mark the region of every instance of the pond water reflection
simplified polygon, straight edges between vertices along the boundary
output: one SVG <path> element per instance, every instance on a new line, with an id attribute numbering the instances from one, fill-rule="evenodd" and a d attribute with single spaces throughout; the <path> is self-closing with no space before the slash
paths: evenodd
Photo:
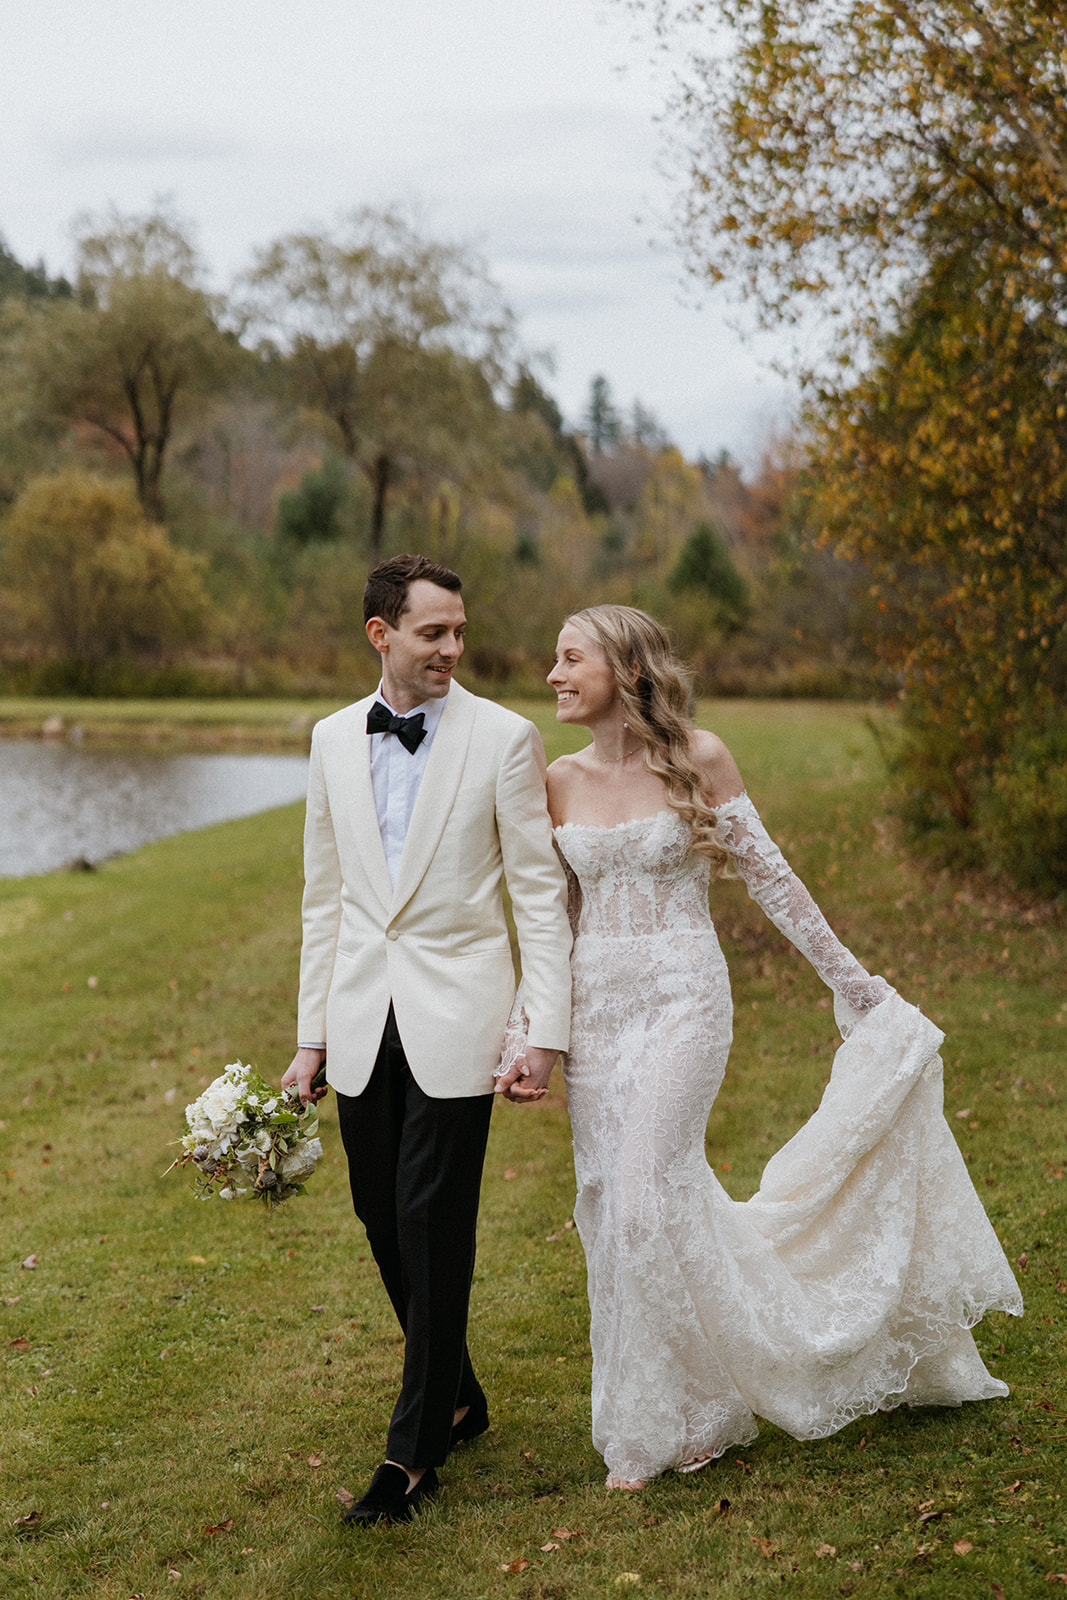
<path id="1" fill-rule="evenodd" d="M 114 854 L 132 850 L 156 838 L 253 814 L 305 798 L 307 759 L 303 755 L 188 753 L 175 754 L 144 750 L 87 750 L 77 745 L 0 740 L 0 876 L 26 876 L 48 872 L 79 858 L 95 864 Z"/>

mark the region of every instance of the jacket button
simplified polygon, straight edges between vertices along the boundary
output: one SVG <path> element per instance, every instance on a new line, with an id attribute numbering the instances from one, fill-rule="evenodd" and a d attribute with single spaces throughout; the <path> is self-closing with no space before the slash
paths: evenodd
<path id="1" fill-rule="evenodd" d="M 394 928 L 390 928 L 387 933 L 387 939 L 391 941 L 396 941 L 399 937 L 399 932 Z"/>

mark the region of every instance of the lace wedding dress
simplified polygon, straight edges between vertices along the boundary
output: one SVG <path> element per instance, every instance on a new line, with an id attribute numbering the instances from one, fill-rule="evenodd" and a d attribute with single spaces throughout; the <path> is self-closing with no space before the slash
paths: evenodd
<path id="1" fill-rule="evenodd" d="M 842 947 L 743 795 L 718 808 L 719 836 L 751 895 L 831 987 L 845 1042 L 837 1051 L 830 1083 L 814 1116 L 767 1165 L 757 1195 L 740 1204 L 726 1194 L 707 1164 L 703 1147 L 708 1114 L 722 1079 L 732 1036 L 730 982 L 708 909 L 709 864 L 689 851 L 689 829 L 671 810 L 609 829 L 566 824 L 554 834 L 573 884 L 573 1038 L 565 1066 L 578 1188 L 575 1217 L 587 1258 L 593 1359 L 593 1438 L 612 1475 L 633 1480 L 692 1465 L 754 1438 L 758 1414 L 802 1440 L 826 1436 L 860 1415 L 904 1403 L 941 1405 L 1005 1395 L 1007 1387 L 987 1373 L 968 1330 L 988 1308 L 1022 1313 L 1019 1291 L 943 1115 L 939 1030 Z"/>

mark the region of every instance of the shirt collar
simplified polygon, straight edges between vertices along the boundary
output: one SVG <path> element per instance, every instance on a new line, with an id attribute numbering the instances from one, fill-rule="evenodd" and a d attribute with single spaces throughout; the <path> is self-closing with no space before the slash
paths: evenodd
<path id="1" fill-rule="evenodd" d="M 395 716 L 412 716 L 422 712 L 424 716 L 424 731 L 428 737 L 435 731 L 443 712 L 447 696 L 431 698 L 406 713 L 400 713 L 387 701 L 381 681 L 376 692 L 376 697 Z"/>

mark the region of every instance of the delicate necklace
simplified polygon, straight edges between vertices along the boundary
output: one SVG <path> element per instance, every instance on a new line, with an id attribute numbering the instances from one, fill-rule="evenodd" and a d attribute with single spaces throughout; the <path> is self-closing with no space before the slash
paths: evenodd
<path id="1" fill-rule="evenodd" d="M 594 759 L 600 764 L 617 764 L 627 759 L 640 753 L 640 746 L 632 751 L 623 753 L 620 757 L 614 758 L 603 758 L 594 754 Z"/>

